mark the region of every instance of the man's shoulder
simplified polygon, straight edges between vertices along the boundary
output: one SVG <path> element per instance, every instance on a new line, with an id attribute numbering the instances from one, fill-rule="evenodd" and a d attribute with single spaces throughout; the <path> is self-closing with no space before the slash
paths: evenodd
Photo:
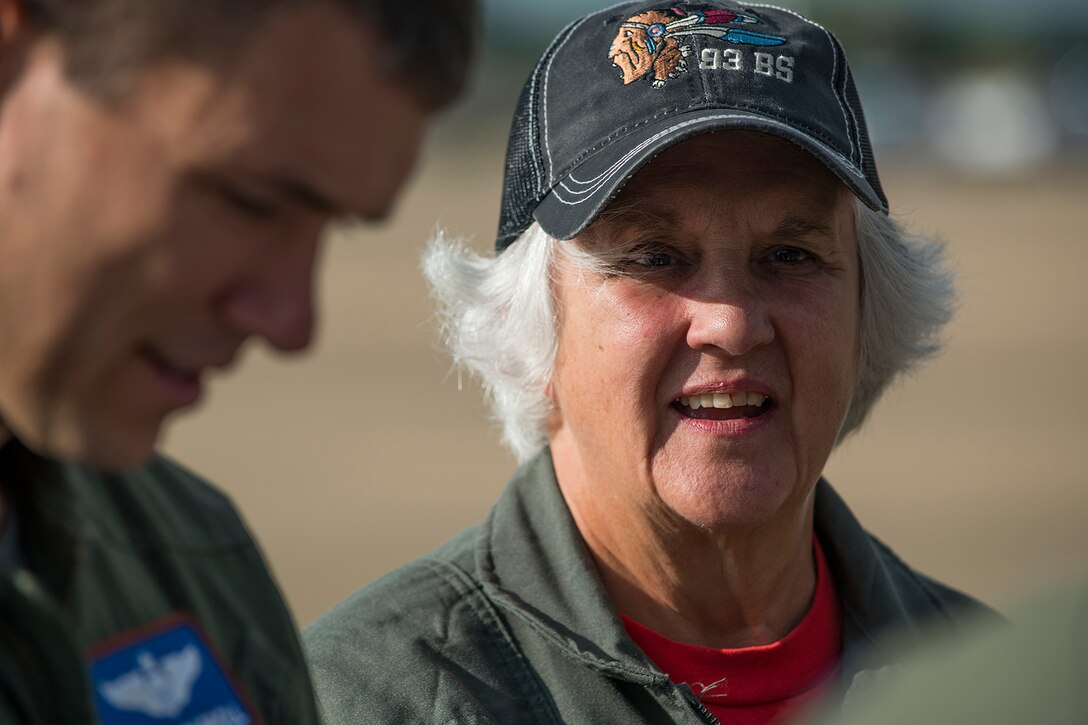
<path id="1" fill-rule="evenodd" d="M 229 498 L 202 478 L 169 459 L 158 457 L 141 468 L 111 474 L 77 463 L 56 461 L 27 455 L 20 466 L 20 490 L 26 494 L 22 520 L 32 535 L 27 546 L 33 546 L 34 573 L 48 597 L 36 596 L 33 605 L 48 613 L 59 603 L 58 618 L 76 651 L 111 652 L 123 642 L 137 643 L 159 636 L 180 637 L 190 629 L 270 723 L 309 723 L 317 720 L 307 669 L 293 621 L 259 549 Z M 53 645 L 60 648 L 63 637 L 56 637 Z"/>
<path id="2" fill-rule="evenodd" d="M 105 474 L 80 466 L 68 466 L 66 473 L 79 493 L 81 513 L 93 518 L 94 528 L 93 534 L 108 540 L 115 545 L 126 545 L 141 549 L 164 549 L 179 555 L 199 556 L 254 546 L 252 537 L 229 497 L 214 485 L 173 460 L 163 456 L 158 456 L 144 466 L 119 474 Z"/>
<path id="3" fill-rule="evenodd" d="M 875 682 L 871 688 L 859 692 L 845 705 L 845 713 L 829 713 L 825 720 L 814 721 L 850 725 L 857 723 L 980 723 L 995 724 L 1037 722 L 1062 725 L 1088 722 L 1088 695 L 1082 685 L 1083 662 L 1088 653 L 1088 628 L 1084 625 L 1088 604 L 1088 580 L 1081 578 L 1046 592 L 1040 592 L 1013 610 L 1011 616 L 1017 626 L 995 626 L 985 623 L 953 633 L 946 630 L 930 631 L 924 647 L 911 647 L 901 653 L 902 664 L 893 677 Z"/>
<path id="4" fill-rule="evenodd" d="M 157 457 L 143 467 L 120 474 L 107 474 L 72 466 L 65 474 L 74 493 L 73 510 L 80 518 L 73 531 L 88 553 L 77 580 L 87 601 L 105 601 L 126 596 L 145 617 L 157 610 L 186 611 L 198 618 L 213 637 L 229 640 L 262 636 L 272 648 L 299 650 L 294 625 L 259 547 L 228 496 L 207 481 L 166 457 Z M 112 616 L 106 620 L 91 618 L 86 624 L 90 632 L 92 621 L 102 626 L 121 626 Z M 112 591 L 102 586 L 112 580 Z"/>

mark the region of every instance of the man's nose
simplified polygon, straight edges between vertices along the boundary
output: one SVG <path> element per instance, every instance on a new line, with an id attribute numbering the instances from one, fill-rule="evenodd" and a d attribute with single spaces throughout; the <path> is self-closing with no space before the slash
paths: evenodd
<path id="1" fill-rule="evenodd" d="M 314 279 L 321 234 L 318 230 L 291 240 L 278 240 L 263 258 L 256 260 L 253 270 L 244 276 L 244 280 L 228 293 L 222 303 L 222 313 L 228 325 L 242 333 L 260 335 L 276 348 L 286 352 L 303 350 L 311 343 L 316 325 L 315 286 Z"/>

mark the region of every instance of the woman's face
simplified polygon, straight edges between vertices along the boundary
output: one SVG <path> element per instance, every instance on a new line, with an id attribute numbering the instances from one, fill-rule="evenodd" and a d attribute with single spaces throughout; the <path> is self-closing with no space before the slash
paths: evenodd
<path id="1" fill-rule="evenodd" d="M 558 352 L 551 393 L 557 408 L 549 436 L 566 496 L 576 510 L 598 510 L 616 516 L 633 513 L 663 521 L 681 519 L 710 530 L 754 526 L 801 511 L 827 459 L 848 407 L 859 368 L 859 273 L 853 197 L 821 163 L 787 142 L 756 134 L 729 132 L 698 137 L 673 146 L 637 174 L 596 224 L 573 241 L 605 264 L 607 271 L 582 271 L 561 253 L 555 284 L 559 322 Z"/>

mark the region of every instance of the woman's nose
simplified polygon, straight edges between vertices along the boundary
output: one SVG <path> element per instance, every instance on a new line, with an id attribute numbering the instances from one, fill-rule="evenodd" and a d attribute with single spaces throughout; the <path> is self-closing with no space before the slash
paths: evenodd
<path id="1" fill-rule="evenodd" d="M 689 313 L 690 321 L 687 333 L 687 344 L 694 349 L 709 353 L 725 354 L 731 357 L 740 357 L 760 346 L 768 344 L 775 338 L 775 331 L 766 304 L 753 285 L 744 283 L 728 284 L 719 285 L 713 294 L 690 298 L 689 303 Z"/>

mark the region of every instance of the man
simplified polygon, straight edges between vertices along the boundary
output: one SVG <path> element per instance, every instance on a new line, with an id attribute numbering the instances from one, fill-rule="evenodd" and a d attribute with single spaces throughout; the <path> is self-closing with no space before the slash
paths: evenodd
<path id="1" fill-rule="evenodd" d="M 460 92 L 473 42 L 475 10 L 472 0 L 423 0 L 407 14 L 401 4 L 386 0 L 0 0 L 0 511 L 0 723 L 316 722 L 309 679 L 289 614 L 245 527 L 225 497 L 168 461 L 153 457 L 163 419 L 197 402 L 207 377 L 230 364 L 246 339 L 257 336 L 283 352 L 304 349 L 314 325 L 312 278 L 322 231 L 330 220 L 349 215 L 372 221 L 386 216 L 413 163 L 428 117 Z"/>
<path id="2" fill-rule="evenodd" d="M 1012 725 L 1035 722 L 1051 725 L 1081 725 L 1088 721 L 1088 695 L 1085 691 L 1084 663 L 1088 650 L 1088 583 L 1081 576 L 1029 596 L 1009 613 L 1013 627 L 980 625 L 954 634 L 940 629 L 928 632 L 924 649 L 904 645 L 895 637 L 882 645 L 889 650 L 902 645 L 902 666 L 890 677 L 880 678 L 875 687 L 847 703 L 843 713 L 833 711 L 807 722 L 828 725 L 904 725 L 911 722 L 935 725 Z"/>

